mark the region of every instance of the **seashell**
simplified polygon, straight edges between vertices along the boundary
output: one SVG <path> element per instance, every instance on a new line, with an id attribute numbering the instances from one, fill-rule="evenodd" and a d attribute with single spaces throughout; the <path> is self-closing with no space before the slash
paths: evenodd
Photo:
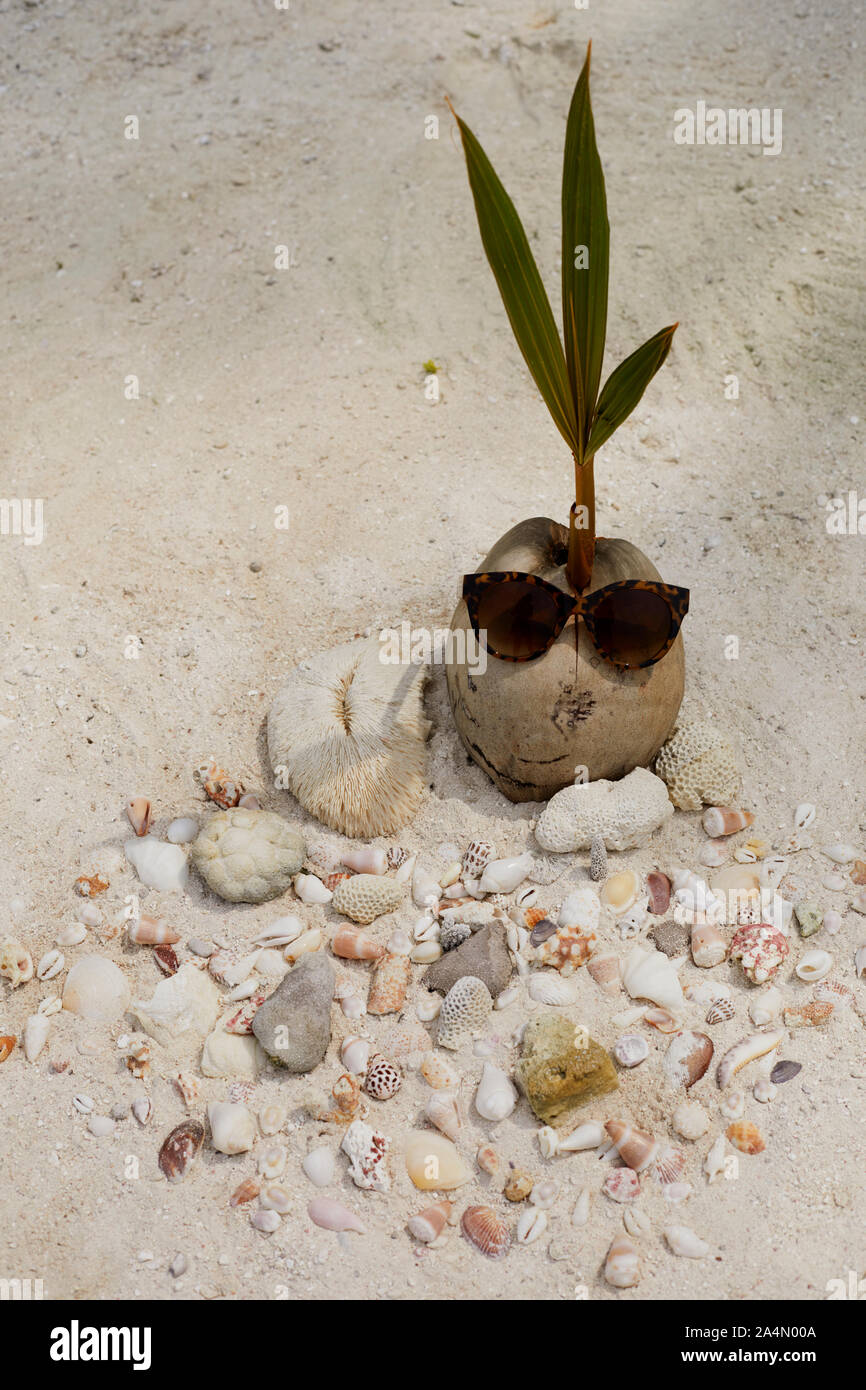
<path id="1" fill-rule="evenodd" d="M 501 1161 L 495 1149 L 489 1145 L 481 1145 L 477 1151 L 476 1156 L 476 1163 L 481 1170 L 490 1176 L 495 1176 L 499 1173 L 501 1166 Z"/>
<path id="2" fill-rule="evenodd" d="M 623 1213 L 623 1224 L 626 1231 L 629 1235 L 640 1238 L 649 1235 L 651 1228 L 650 1222 L 645 1212 L 637 1207 L 626 1207 Z"/>
<path id="3" fill-rule="evenodd" d="M 163 918 L 157 919 L 143 915 L 136 920 L 130 922 L 127 931 L 128 940 L 135 944 L 175 944 L 180 941 L 180 934 L 173 929 Z"/>
<path id="4" fill-rule="evenodd" d="M 130 1002 L 130 991 L 124 974 L 113 962 L 102 956 L 90 955 L 81 958 L 70 970 L 65 981 L 63 993 L 63 1008 L 93 1022 L 108 1023 L 113 1022 L 125 1012 Z"/>
<path id="5" fill-rule="evenodd" d="M 259 1196 L 261 1186 L 258 1180 L 254 1178 L 246 1178 L 236 1188 L 229 1199 L 229 1203 L 232 1208 L 243 1205 Z"/>
<path id="6" fill-rule="evenodd" d="M 626 1010 L 614 1015 L 611 1021 L 617 1027 L 629 1028 L 638 1022 L 642 1020 L 647 1011 L 646 1006 L 638 1006 Z"/>
<path id="7" fill-rule="evenodd" d="M 704 968 L 712 968 L 725 960 L 727 953 L 727 944 L 724 937 L 715 925 L 709 924 L 694 924 L 691 929 L 691 952 L 695 965 Z"/>
<path id="8" fill-rule="evenodd" d="M 151 821 L 151 802 L 143 797 L 135 797 L 127 802 L 125 808 L 126 815 L 136 835 L 140 837 L 147 834 Z"/>
<path id="9" fill-rule="evenodd" d="M 681 1085 L 688 1089 L 698 1081 L 705 1073 L 713 1056 L 714 1048 L 711 1040 L 703 1033 L 684 1031 L 675 1036 L 668 1047 L 663 1063 L 663 1069 L 670 1080 L 676 1085 Z"/>
<path id="10" fill-rule="evenodd" d="M 852 909 L 862 914 L 866 914 L 866 888 L 860 888 L 851 901 L 851 905 Z"/>
<path id="11" fill-rule="evenodd" d="M 648 911 L 654 915 L 663 915 L 668 909 L 670 901 L 672 885 L 670 879 L 664 874 L 659 871 L 653 871 L 648 875 L 647 886 L 649 893 Z"/>
<path id="12" fill-rule="evenodd" d="M 587 963 L 587 972 L 603 992 L 610 995 L 618 993 L 621 987 L 621 970 L 619 958 L 611 954 L 592 956 Z"/>
<path id="13" fill-rule="evenodd" d="M 437 1053 L 430 1053 L 425 1055 L 420 1066 L 420 1072 L 431 1087 L 437 1090 L 453 1089 L 459 1085 L 460 1079 L 459 1075 L 449 1061 Z"/>
<path id="14" fill-rule="evenodd" d="M 341 1049 L 341 1061 L 347 1071 L 356 1075 L 362 1075 L 366 1071 L 369 1059 L 370 1047 L 369 1042 L 356 1035 L 350 1035 L 343 1041 Z"/>
<path id="15" fill-rule="evenodd" d="M 648 999 L 661 1006 L 675 1011 L 682 1008 L 684 1002 L 682 990 L 676 970 L 667 956 L 650 946 L 634 945 L 624 963 L 622 973 L 623 984 L 631 997 Z"/>
<path id="16" fill-rule="evenodd" d="M 124 848 L 127 859 L 134 869 L 140 881 L 146 886 L 165 893 L 182 891 L 186 886 L 188 875 L 188 863 L 186 854 L 181 846 L 162 841 L 149 834 L 143 837 L 130 840 L 125 843 Z"/>
<path id="17" fill-rule="evenodd" d="M 25 1057 L 28 1062 L 35 1062 L 47 1042 L 50 1030 L 50 1022 L 48 1017 L 40 1012 L 27 1017 L 24 1024 L 22 1042 Z"/>
<path id="18" fill-rule="evenodd" d="M 681 924 L 690 924 L 696 922 L 711 921 L 717 924 L 725 920 L 726 904 L 723 896 L 711 890 L 707 881 L 686 869 L 675 871 L 673 879 L 675 907 L 674 912 L 674 920 Z M 736 873 L 742 876 L 743 870 L 737 868 Z"/>
<path id="19" fill-rule="evenodd" d="M 547 1128 L 539 1132 L 539 1142 L 545 1157 L 551 1157 L 558 1153 L 583 1151 L 599 1147 L 607 1138 L 602 1123 L 594 1121 L 582 1124 L 565 1137 L 560 1137 L 555 1130 Z"/>
<path id="20" fill-rule="evenodd" d="M 469 844 L 463 856 L 462 863 L 462 871 L 464 876 L 472 879 L 479 878 L 489 863 L 495 858 L 495 848 L 490 842 L 483 840 L 473 840 Z"/>
<path id="21" fill-rule="evenodd" d="M 455 1096 L 450 1092 L 443 1090 L 434 1090 L 427 1100 L 424 1113 L 426 1118 L 442 1133 L 451 1140 L 455 1140 L 460 1130 L 462 1121 L 459 1106 Z"/>
<path id="22" fill-rule="evenodd" d="M 699 1138 L 707 1131 L 710 1122 L 709 1117 L 704 1109 L 697 1101 L 685 1100 L 678 1105 L 672 1118 L 672 1126 L 676 1133 L 686 1139 L 694 1141 Z"/>
<path id="23" fill-rule="evenodd" d="M 407 1224 L 408 1229 L 413 1236 L 424 1244 L 430 1244 L 439 1238 L 447 1223 L 451 1213 L 453 1204 L 445 1199 L 410 1218 Z"/>
<path id="24" fill-rule="evenodd" d="M 164 975 L 172 975 L 178 972 L 179 964 L 177 956 L 172 946 L 168 945 L 155 945 L 152 952 L 152 958 Z"/>
<path id="25" fill-rule="evenodd" d="M 520 999 L 520 985 L 514 984 L 502 991 L 497 997 L 494 1003 L 495 1009 L 501 1011 L 510 1007 Z"/>
<path id="26" fill-rule="evenodd" d="M 321 929 L 314 928 L 304 932 L 283 950 L 283 959 L 292 966 L 302 955 L 311 953 L 320 949 L 323 943 L 323 935 Z"/>
<path id="27" fill-rule="evenodd" d="M 254 1118 L 245 1105 L 219 1101 L 208 1106 L 208 1117 L 211 1128 L 211 1136 L 213 1147 L 219 1152 L 230 1155 L 245 1152 L 252 1148 L 255 1141 L 256 1133 Z"/>
<path id="28" fill-rule="evenodd" d="M 461 1219 L 461 1228 L 467 1239 L 486 1257 L 495 1260 L 502 1258 L 507 1254 L 511 1241 L 510 1233 L 506 1224 L 490 1206 L 475 1205 L 467 1208 Z"/>
<path id="29" fill-rule="evenodd" d="M 635 1034 L 626 1034 L 618 1039 L 611 1050 L 615 1058 L 620 1065 L 627 1068 L 635 1067 L 645 1060 L 649 1053 L 649 1045 L 642 1036 Z"/>
<path id="30" fill-rule="evenodd" d="M 484 982 L 473 976 L 463 976 L 455 982 L 445 997 L 439 1014 L 437 1039 L 439 1046 L 455 1050 L 482 1030 L 492 1010 L 492 998 Z"/>
<path id="31" fill-rule="evenodd" d="M 431 914 L 426 914 L 418 920 L 413 928 L 413 939 L 417 942 L 439 940 L 445 950 L 453 949 L 471 935 L 471 928 L 464 924 L 447 922 L 441 926 Z"/>
<path id="32" fill-rule="evenodd" d="M 646 1009 L 643 1014 L 643 1021 L 649 1024 L 662 1033 L 670 1034 L 679 1030 L 680 1023 L 667 1009 Z"/>
<path id="33" fill-rule="evenodd" d="M 35 973 L 31 955 L 23 945 L 11 937 L 7 936 L 0 943 L 0 976 L 9 980 L 12 989 L 30 981 Z"/>
<path id="34" fill-rule="evenodd" d="M 11 1054 L 14 1049 L 17 1040 L 14 1035 L 0 1035 L 0 1063 L 5 1062 Z"/>
<path id="35" fill-rule="evenodd" d="M 712 1005 L 706 1016 L 706 1022 L 712 1025 L 729 1020 L 734 1017 L 735 1009 L 733 1003 L 726 997 L 722 997 L 715 1001 Z"/>
<path id="36" fill-rule="evenodd" d="M 401 1086 L 402 1080 L 400 1071 L 381 1054 L 376 1054 L 372 1059 L 367 1070 L 363 1087 L 367 1094 L 378 1100 L 383 1101 L 392 1097 Z"/>
<path id="37" fill-rule="evenodd" d="M 852 844 L 841 842 L 835 842 L 830 845 L 823 847 L 822 853 L 831 859 L 835 863 L 841 865 L 847 865 L 857 858 L 857 850 Z"/>
<path id="38" fill-rule="evenodd" d="M 430 964 L 441 958 L 443 954 L 443 949 L 439 942 L 429 941 L 417 945 L 411 950 L 410 959 L 415 963 Z"/>
<path id="39" fill-rule="evenodd" d="M 384 1192 L 390 1191 L 389 1154 L 392 1141 L 360 1120 L 354 1120 L 347 1130 L 341 1143 L 341 1149 L 350 1159 L 350 1174 L 357 1187 Z"/>
<path id="40" fill-rule="evenodd" d="M 763 1077 L 758 1079 L 753 1088 L 753 1094 L 755 1099 L 761 1103 L 767 1103 L 773 1100 L 777 1092 L 777 1087 L 772 1082 L 770 1078 Z"/>
<path id="41" fill-rule="evenodd" d="M 801 1006 L 786 1007 L 783 1016 L 785 1025 L 790 1028 L 818 1026 L 827 1022 L 834 1012 L 834 1003 L 828 1000 L 813 1000 Z"/>
<path id="42" fill-rule="evenodd" d="M 277 1213 L 281 1215 L 287 1214 L 291 1208 L 291 1194 L 285 1186 L 277 1182 L 269 1182 L 263 1186 L 260 1195 L 260 1206 L 263 1211 Z"/>
<path id="43" fill-rule="evenodd" d="M 387 953 L 374 965 L 367 1003 L 368 1012 L 377 1016 L 402 1011 L 412 970 L 409 959 L 405 954 Z"/>
<path id="44" fill-rule="evenodd" d="M 60 929 L 55 939 L 58 946 L 73 946 L 79 944 L 86 939 L 87 931 L 85 925 L 81 922 L 75 922 L 75 923 L 67 925 Z"/>
<path id="45" fill-rule="evenodd" d="M 637 1173 L 628 1167 L 612 1169 L 605 1178 L 602 1189 L 605 1194 L 617 1203 L 627 1203 L 635 1200 L 640 1194 L 640 1183 Z"/>
<path id="46" fill-rule="evenodd" d="M 259 1209 L 250 1216 L 250 1224 L 264 1234 L 273 1234 L 279 1227 L 281 1223 L 280 1216 L 276 1210 Z"/>
<path id="47" fill-rule="evenodd" d="M 334 935 L 330 943 L 332 952 L 337 956 L 344 959 L 381 959 L 385 952 L 385 948 L 377 942 L 367 933 L 357 928 L 340 927 Z"/>
<path id="48" fill-rule="evenodd" d="M 359 849 L 344 851 L 341 856 L 341 863 L 354 873 L 381 875 L 385 874 L 389 866 L 389 854 L 385 850 L 368 846 Z M 401 851 L 403 858 L 398 862 L 403 862 L 406 856 L 405 851 Z M 398 863 L 390 867 L 399 867 Z"/>
<path id="49" fill-rule="evenodd" d="M 851 881 L 857 885 L 862 885 L 866 884 L 866 861 L 858 859 L 851 865 L 850 872 Z"/>
<path id="50" fill-rule="evenodd" d="M 755 1155 L 765 1150 L 765 1142 L 757 1126 L 750 1121 L 740 1120 L 732 1123 L 726 1131 L 726 1136 L 733 1146 L 741 1152 L 751 1155 Z"/>
<path id="51" fill-rule="evenodd" d="M 810 803 L 802 803 L 797 806 L 794 815 L 794 826 L 796 830 L 805 829 L 814 824 L 816 817 L 816 807 Z"/>
<path id="52" fill-rule="evenodd" d="M 855 953 L 854 959 L 855 969 L 858 978 L 862 978 L 866 972 L 866 945 L 859 947 Z"/>
<path id="53" fill-rule="evenodd" d="M 55 978 L 63 969 L 65 965 L 65 958 L 59 950 L 50 950 L 41 957 L 36 968 L 36 975 L 39 980 L 44 982 Z"/>
<path id="54" fill-rule="evenodd" d="M 187 844 L 195 840 L 199 831 L 199 823 L 194 817 L 181 817 L 171 821 L 166 831 L 166 838 L 168 842 L 175 844 Z"/>
<path id="55" fill-rule="evenodd" d="M 659 1143 L 650 1133 L 633 1128 L 623 1121 L 612 1120 L 603 1125 L 606 1132 L 627 1168 L 639 1173 L 653 1162 L 659 1150 Z"/>
<path id="56" fill-rule="evenodd" d="M 772 978 L 788 955 L 789 945 L 784 935 L 769 923 L 738 927 L 731 942 L 730 959 L 739 961 L 748 979 L 757 984 L 763 983 Z"/>
<path id="57" fill-rule="evenodd" d="M 699 853 L 699 861 L 702 866 L 713 868 L 721 867 L 727 860 L 729 851 L 723 840 L 711 840 L 703 845 Z"/>
<path id="58" fill-rule="evenodd" d="M 517 1243 L 521 1245 L 529 1245 L 543 1236 L 548 1228 L 549 1220 L 547 1212 L 543 1207 L 535 1206 L 528 1206 L 521 1214 L 517 1222 L 516 1235 Z"/>
<path id="59" fill-rule="evenodd" d="M 227 772 L 211 759 L 193 771 L 193 779 L 203 787 L 208 797 L 223 808 L 236 807 L 245 789 L 241 783 L 231 778 Z"/>
<path id="60" fill-rule="evenodd" d="M 291 881 L 296 895 L 304 904 L 317 904 L 324 905 L 332 901 L 333 893 L 317 876 L 303 873 L 296 873 Z M 347 881 L 351 882 L 351 878 Z"/>
<path id="61" fill-rule="evenodd" d="M 619 918 L 617 923 L 621 938 L 625 940 L 638 936 L 645 926 L 647 921 L 647 915 L 646 900 L 635 904 Z"/>
<path id="62" fill-rule="evenodd" d="M 583 888 L 574 891 L 568 895 L 561 905 L 557 915 L 557 925 L 561 928 L 580 928 L 590 933 L 599 925 L 601 901 L 592 888 Z"/>
<path id="63" fill-rule="evenodd" d="M 479 882 L 479 891 L 486 893 L 508 894 L 514 891 L 527 876 L 533 867 L 534 859 L 532 853 L 527 851 L 521 855 L 489 861 L 484 869 Z"/>
<path id="64" fill-rule="evenodd" d="M 287 1150 L 284 1144 L 271 1144 L 259 1152 L 257 1163 L 258 1170 L 265 1180 L 272 1180 L 278 1178 L 284 1171 L 287 1159 Z"/>
<path id="65" fill-rule="evenodd" d="M 780 1014 L 783 1003 L 783 998 L 776 986 L 770 986 L 754 997 L 749 1003 L 749 1015 L 752 1022 L 759 1027 L 773 1022 Z"/>
<path id="66" fill-rule="evenodd" d="M 315 1197 L 308 1203 L 307 1210 L 308 1215 L 313 1224 L 323 1229 L 341 1232 L 355 1232 L 366 1235 L 366 1229 L 358 1216 L 336 1200 L 325 1197 Z"/>
<path id="67" fill-rule="evenodd" d="M 741 864 L 755 863 L 765 858 L 770 849 L 769 842 L 755 835 L 734 851 L 734 859 Z"/>
<path id="68" fill-rule="evenodd" d="M 685 1168 L 686 1160 L 682 1151 L 672 1146 L 666 1146 L 660 1153 L 652 1165 L 652 1173 L 662 1185 L 670 1185 L 678 1182 Z"/>
<path id="69" fill-rule="evenodd" d="M 778 1062 L 773 1068 L 770 1074 L 770 1081 L 775 1085 L 783 1084 L 798 1075 L 802 1068 L 802 1064 L 787 1059 Z"/>
<path id="70" fill-rule="evenodd" d="M 198 1121 L 187 1119 L 172 1130 L 163 1142 L 159 1153 L 158 1164 L 161 1171 L 171 1183 L 182 1180 L 201 1149 L 204 1138 L 204 1128 Z"/>
<path id="71" fill-rule="evenodd" d="M 530 998 L 539 1003 L 561 1007 L 577 1003 L 580 992 L 576 981 L 548 972 L 534 972 L 530 977 L 527 989 Z"/>
<path id="72" fill-rule="evenodd" d="M 459 884 L 461 872 L 461 865 L 459 861 L 454 861 L 448 866 L 439 879 L 439 888 L 444 891 L 457 886 L 462 897 L 462 884 Z"/>
<path id="73" fill-rule="evenodd" d="M 189 1110 L 200 1100 L 200 1087 L 198 1079 L 190 1073 L 179 1072 L 172 1080 L 174 1085 Z"/>
<path id="74" fill-rule="evenodd" d="M 618 1234 L 612 1241 L 607 1254 L 604 1267 L 604 1278 L 614 1288 L 632 1288 L 639 1282 L 640 1274 L 639 1254 L 634 1244 L 626 1235 Z"/>
<path id="75" fill-rule="evenodd" d="M 717 1069 L 717 1082 L 719 1089 L 724 1090 L 738 1071 L 748 1063 L 768 1054 L 778 1047 L 785 1035 L 781 1030 L 754 1034 L 743 1039 L 726 1053 Z"/>
<path id="76" fill-rule="evenodd" d="M 601 902 L 610 908 L 614 915 L 618 917 L 624 913 L 636 903 L 640 895 L 641 886 L 637 874 L 630 870 L 626 870 L 617 873 L 608 878 L 601 890 L 600 897 Z"/>
<path id="77" fill-rule="evenodd" d="M 405 1161 L 408 1174 L 416 1188 L 424 1190 L 452 1190 L 471 1180 L 472 1172 L 451 1141 L 443 1135 L 427 1130 L 410 1135 L 405 1151 Z"/>
<path id="78" fill-rule="evenodd" d="M 336 871 L 325 875 L 322 879 L 325 889 L 332 895 L 340 883 L 348 879 L 353 875 L 347 871 Z"/>
<path id="79" fill-rule="evenodd" d="M 110 885 L 108 879 L 98 873 L 94 873 L 90 876 L 82 875 L 75 880 L 74 889 L 81 896 L 87 898 L 98 895 L 106 891 Z"/>
<path id="80" fill-rule="evenodd" d="M 283 1127 L 286 1121 L 287 1113 L 284 1107 L 274 1102 L 265 1106 L 259 1113 L 259 1124 L 263 1135 L 270 1136 L 279 1132 Z"/>
<path id="81" fill-rule="evenodd" d="M 710 1253 L 710 1246 L 696 1235 L 690 1228 L 683 1226 L 666 1227 L 664 1232 L 665 1238 L 672 1253 L 677 1256 L 695 1259 L 704 1257 Z"/>
<path id="82" fill-rule="evenodd" d="M 441 1011 L 442 997 L 437 994 L 433 993 L 418 1000 L 416 1007 L 416 1015 L 421 1022 L 430 1022 L 435 1020 Z"/>
<path id="83" fill-rule="evenodd" d="M 440 886 L 437 880 L 423 868 L 417 866 L 414 871 L 412 879 L 412 898 L 415 905 L 420 908 L 430 908 L 437 904 L 440 896 Z"/>
<path id="84" fill-rule="evenodd" d="M 133 1101 L 131 1107 L 132 1114 L 138 1123 L 143 1126 L 149 1122 L 153 1114 L 153 1107 L 152 1102 L 149 1097 L 142 1096 Z"/>
<path id="85" fill-rule="evenodd" d="M 832 955 L 824 950 L 813 950 L 805 953 L 795 969 L 797 977 L 807 982 L 816 982 L 824 979 L 833 968 L 834 962 Z"/>
<path id="86" fill-rule="evenodd" d="M 719 1134 L 709 1150 L 703 1163 L 703 1170 L 711 1183 L 724 1173 L 726 1165 L 725 1142 L 725 1134 Z"/>
<path id="87" fill-rule="evenodd" d="M 726 837 L 750 826 L 754 820 L 754 815 L 747 811 L 723 807 L 709 807 L 703 812 L 702 823 L 705 832 L 712 838 Z"/>
<path id="88" fill-rule="evenodd" d="M 842 874 L 838 872 L 830 872 L 825 875 L 822 880 L 822 885 L 826 890 L 834 892 L 843 892 L 847 886 L 846 880 Z"/>
<path id="89" fill-rule="evenodd" d="M 396 880 L 371 874 L 356 874 L 338 885 L 332 900 L 332 908 L 364 926 L 380 916 L 395 910 L 403 901 L 403 888 Z"/>
<path id="90" fill-rule="evenodd" d="M 742 1118 L 745 1110 L 745 1093 L 739 1088 L 730 1088 L 720 1100 L 719 1110 L 725 1119 L 734 1120 Z"/>
<path id="91" fill-rule="evenodd" d="M 558 930 L 556 923 L 547 918 L 542 917 L 531 928 L 529 941 L 531 946 L 534 948 L 538 947 L 556 934 Z"/>
<path id="92" fill-rule="evenodd" d="M 551 966 L 566 977 L 572 974 L 588 960 L 597 943 L 597 939 L 594 930 L 576 926 L 560 927 L 552 934 L 546 934 L 537 950 L 537 961 L 540 965 Z"/>
<path id="93" fill-rule="evenodd" d="M 486 1120 L 496 1122 L 504 1120 L 512 1113 L 517 1103 L 517 1091 L 504 1071 L 487 1061 L 484 1065 L 474 1102 L 476 1111 Z"/>

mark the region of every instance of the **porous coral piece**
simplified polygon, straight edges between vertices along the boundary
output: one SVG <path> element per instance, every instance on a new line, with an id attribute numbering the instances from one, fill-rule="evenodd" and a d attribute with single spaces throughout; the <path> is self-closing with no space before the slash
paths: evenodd
<path id="1" fill-rule="evenodd" d="M 703 804 L 726 805 L 733 803 L 738 793 L 741 779 L 733 747 L 711 722 L 702 720 L 683 721 L 679 724 L 656 757 L 655 772 L 667 785 L 670 798 L 675 806 L 684 810 L 699 810 Z"/>
<path id="2" fill-rule="evenodd" d="M 535 833 L 539 845 L 548 852 L 565 853 L 588 847 L 596 834 L 601 836 L 607 850 L 618 851 L 645 845 L 654 831 L 673 815 L 673 807 L 664 783 L 645 768 L 638 767 L 618 782 L 603 780 L 575 784 L 560 791 L 549 802 L 537 823 Z"/>
<path id="3" fill-rule="evenodd" d="M 404 886 L 396 880 L 377 875 L 362 873 L 353 875 L 338 884 L 334 893 L 331 905 L 337 911 L 362 924 L 369 924 L 381 915 L 395 910 L 403 900 Z"/>
<path id="4" fill-rule="evenodd" d="M 277 697 L 268 717 L 268 748 L 272 766 L 301 805 L 324 824 L 351 838 L 369 838 L 390 833 L 407 823 L 416 812 L 426 785 L 426 739 L 431 727 L 423 712 L 422 694 L 427 668 L 382 660 L 384 649 L 376 638 L 342 645 L 299 664 Z"/>
<path id="5" fill-rule="evenodd" d="M 217 895 L 228 901 L 257 903 L 273 899 L 286 891 L 294 874 L 300 870 L 305 858 L 305 845 L 302 836 L 273 812 L 235 808 L 217 813 L 211 817 L 192 845 L 191 858 L 207 884 Z"/>
<path id="6" fill-rule="evenodd" d="M 439 1015 L 439 1023 L 437 1039 L 438 1045 L 456 1051 L 463 1043 L 482 1030 L 493 1007 L 493 1001 L 489 991 L 483 981 L 475 977 L 466 975 L 462 977 L 451 987 L 444 1000 Z"/>
<path id="7" fill-rule="evenodd" d="M 390 1191 L 391 1181 L 388 1165 L 391 1140 L 360 1120 L 355 1120 L 349 1127 L 340 1146 L 351 1162 L 350 1174 L 357 1187 L 384 1192 Z"/>
<path id="8" fill-rule="evenodd" d="M 546 1125 L 567 1132 L 576 1124 L 580 1108 L 592 1100 L 618 1089 L 616 1069 L 608 1053 L 580 1027 L 559 1015 L 547 1014 L 530 1020 L 524 1035 L 522 1053 L 515 1070 L 516 1078 L 537 1117 Z"/>

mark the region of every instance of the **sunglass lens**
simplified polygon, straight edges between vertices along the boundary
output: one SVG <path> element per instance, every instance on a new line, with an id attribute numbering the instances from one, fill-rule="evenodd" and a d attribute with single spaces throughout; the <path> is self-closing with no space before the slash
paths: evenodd
<path id="1" fill-rule="evenodd" d="M 637 589 L 617 589 L 605 596 L 594 610 L 594 634 L 597 646 L 610 659 L 623 666 L 638 667 L 651 662 L 663 651 L 669 639 L 674 620 L 669 605 L 661 596 L 649 590 Z"/>
<path id="2" fill-rule="evenodd" d="M 520 580 L 506 580 L 481 586 L 478 608 L 479 630 L 486 635 L 487 649 L 503 657 L 525 661 L 539 655 L 548 647 L 551 636 L 560 620 L 560 613 L 554 595 L 543 587 Z"/>

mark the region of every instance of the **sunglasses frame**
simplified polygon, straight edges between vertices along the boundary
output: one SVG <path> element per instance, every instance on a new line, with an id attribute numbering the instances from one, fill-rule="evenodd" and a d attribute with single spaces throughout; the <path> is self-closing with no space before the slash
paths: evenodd
<path id="1" fill-rule="evenodd" d="M 484 640 L 483 644 L 488 653 L 500 660 L 518 663 L 534 660 L 546 653 L 558 638 L 572 615 L 583 619 L 592 643 L 603 658 L 618 668 L 631 670 L 642 669 L 657 663 L 671 648 L 679 634 L 682 622 L 689 609 L 689 590 L 657 581 L 620 579 L 584 597 L 575 597 L 537 575 L 518 572 L 504 571 L 465 575 L 463 581 L 463 597 L 467 604 L 470 621 L 477 640 L 481 642 L 481 629 L 479 621 L 479 607 L 484 587 L 501 582 L 518 581 L 543 588 L 554 597 L 560 616 L 546 644 L 536 652 L 526 656 L 507 656 L 497 651 Z M 649 660 L 634 664 L 620 662 L 606 652 L 597 639 L 594 614 L 601 600 L 613 591 L 624 589 L 652 592 L 667 602 L 671 616 L 671 632 L 663 648 Z"/>

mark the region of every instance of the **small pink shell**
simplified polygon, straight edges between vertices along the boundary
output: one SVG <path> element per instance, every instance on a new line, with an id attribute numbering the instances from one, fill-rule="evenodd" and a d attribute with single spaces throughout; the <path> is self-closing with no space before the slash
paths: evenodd
<path id="1" fill-rule="evenodd" d="M 330 1198 L 320 1196 L 312 1199 L 309 1203 L 307 1209 L 310 1218 L 317 1227 L 334 1231 L 354 1231 L 364 1235 L 366 1231 L 358 1216 L 340 1203 Z"/>
<path id="2" fill-rule="evenodd" d="M 364 959 L 377 960 L 382 958 L 385 954 L 385 948 L 374 940 L 369 934 L 359 929 L 348 927 L 341 927 L 335 934 L 331 941 L 331 948 L 335 956 L 346 959 Z"/>
<path id="3" fill-rule="evenodd" d="M 606 1177 L 603 1186 L 603 1192 L 617 1203 L 627 1203 L 636 1199 L 640 1194 L 640 1183 L 637 1173 L 628 1167 L 613 1169 Z"/>
<path id="4" fill-rule="evenodd" d="M 671 881 L 666 875 L 658 871 L 649 873 L 647 880 L 647 887 L 649 895 L 648 911 L 654 915 L 663 915 L 667 910 L 670 902 L 671 890 Z"/>
<path id="5" fill-rule="evenodd" d="M 655 1161 L 652 1170 L 656 1178 L 661 1184 L 666 1185 L 679 1182 L 685 1169 L 686 1163 L 685 1156 L 682 1151 L 672 1146 L 667 1146 Z"/>

